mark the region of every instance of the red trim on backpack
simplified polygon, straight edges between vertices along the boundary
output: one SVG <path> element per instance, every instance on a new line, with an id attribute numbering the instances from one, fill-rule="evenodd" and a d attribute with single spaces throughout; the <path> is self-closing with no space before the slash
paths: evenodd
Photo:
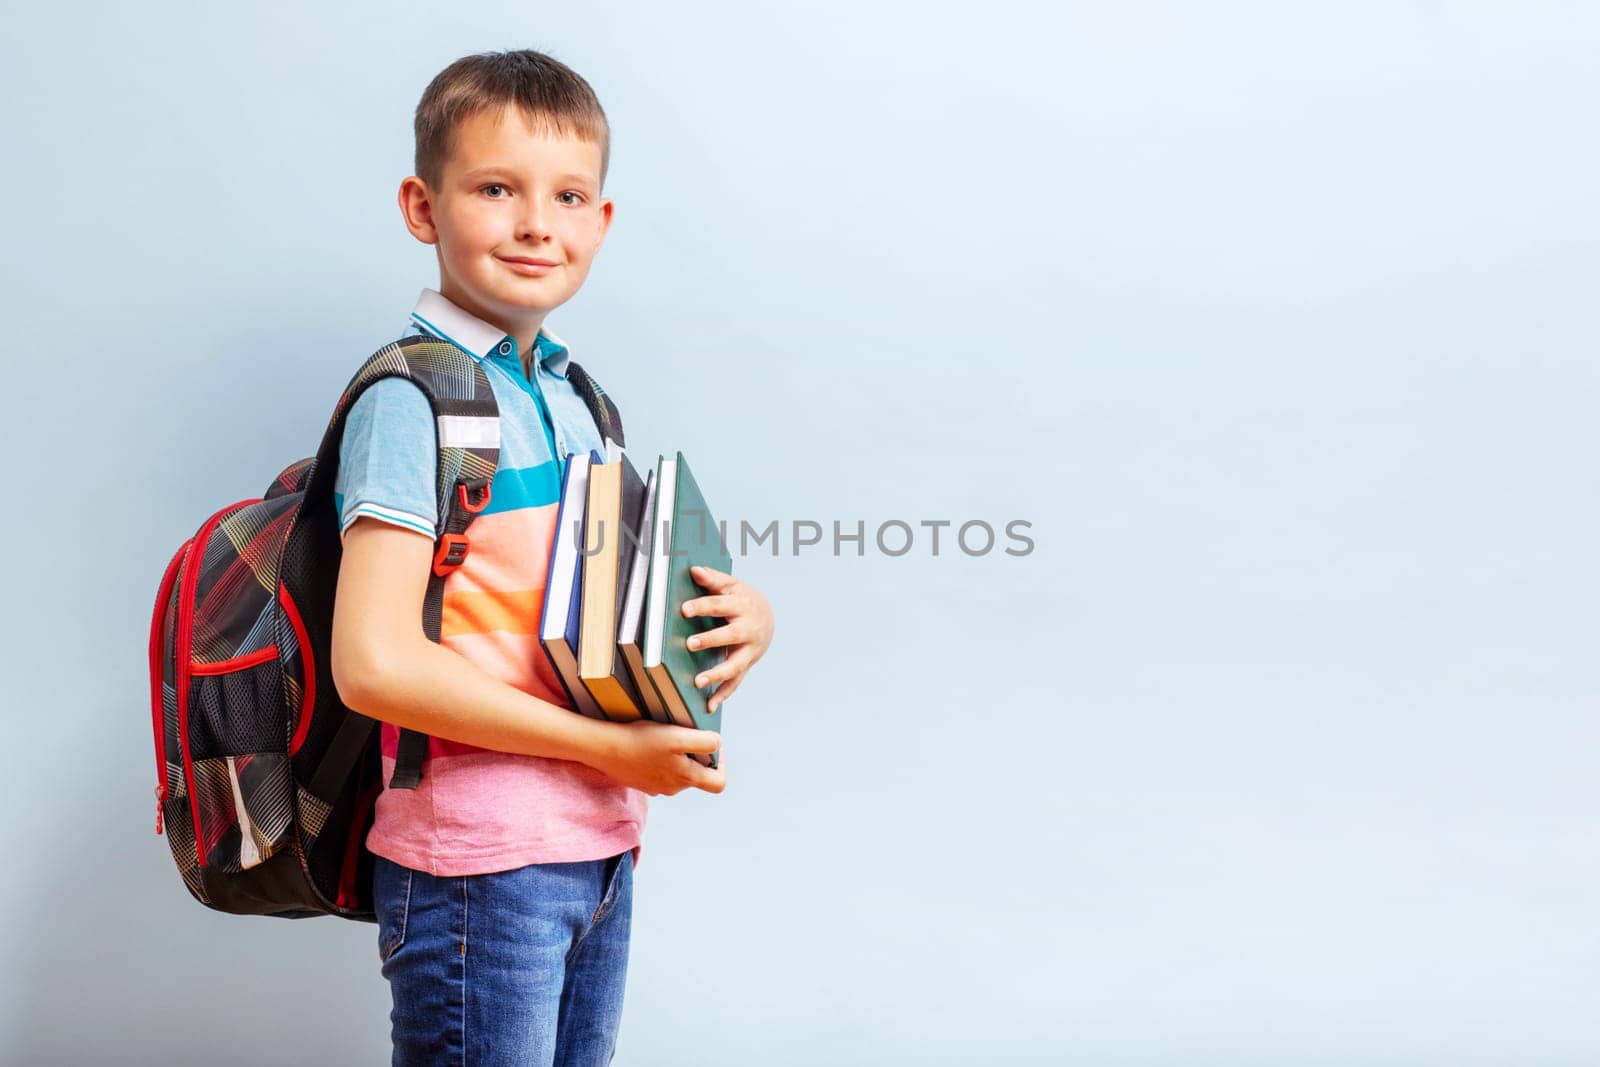
<path id="1" fill-rule="evenodd" d="M 192 539 L 183 543 L 174 555 L 164 571 L 159 585 L 152 617 L 149 651 L 153 729 L 158 777 L 156 813 L 157 817 L 156 830 L 158 836 L 162 831 L 162 809 L 166 794 L 166 757 L 164 743 L 163 703 L 162 624 L 166 605 L 183 559 L 192 544 Z"/>
<path id="2" fill-rule="evenodd" d="M 367 813 L 371 810 L 383 787 L 381 778 L 367 787 L 357 800 L 353 813 L 335 903 L 339 908 L 353 908 L 357 904 L 355 883 L 359 864 L 360 848 L 364 840 Z"/>
<path id="3" fill-rule="evenodd" d="M 316 667 L 309 637 L 298 608 L 284 584 L 280 580 L 278 598 L 299 642 L 302 667 L 302 705 L 295 732 L 288 749 L 288 756 L 294 756 L 306 738 L 315 708 L 315 691 Z"/>
<path id="4" fill-rule="evenodd" d="M 194 599 L 207 543 L 217 524 L 225 517 L 240 508 L 261 502 L 263 498 L 255 497 L 234 503 L 218 511 L 205 522 L 193 539 L 192 548 L 183 573 L 177 609 L 178 630 L 176 639 L 178 734 L 195 840 L 197 864 L 202 869 L 207 866 L 205 843 L 202 836 L 198 803 L 195 796 L 192 760 L 188 734 L 188 709 L 189 683 L 193 665 L 191 661 Z"/>
<path id="5" fill-rule="evenodd" d="M 191 666 L 191 675 L 214 675 L 227 673 L 252 667 L 276 658 L 278 653 L 278 648 L 274 645 L 243 656 L 205 664 L 195 664 Z"/>

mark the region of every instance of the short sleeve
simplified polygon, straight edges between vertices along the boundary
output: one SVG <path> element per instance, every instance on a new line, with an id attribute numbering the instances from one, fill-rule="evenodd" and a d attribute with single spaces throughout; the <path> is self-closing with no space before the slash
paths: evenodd
<path id="1" fill-rule="evenodd" d="M 340 447 L 340 458 L 335 483 L 335 506 L 340 517 L 340 538 L 358 517 L 366 516 L 432 537 L 436 535 L 437 500 L 436 495 L 437 442 L 434 418 L 427 397 L 415 383 L 391 376 L 371 385 L 356 401 L 348 415 Z"/>

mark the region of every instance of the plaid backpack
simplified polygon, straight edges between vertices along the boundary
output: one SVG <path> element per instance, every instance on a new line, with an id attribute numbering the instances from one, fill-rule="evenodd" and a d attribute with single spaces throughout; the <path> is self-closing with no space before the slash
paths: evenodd
<path id="1" fill-rule="evenodd" d="M 430 640 L 439 641 L 444 579 L 467 558 L 471 519 L 487 506 L 498 457 L 498 411 L 490 385 L 478 361 L 448 342 L 413 335 L 385 346 L 368 359 L 343 391 L 315 456 L 297 461 L 278 474 L 263 496 L 231 504 L 207 519 L 166 565 L 155 601 L 149 644 L 152 716 L 157 776 L 156 833 L 165 832 L 183 882 L 198 901 L 223 912 L 299 918 L 325 914 L 372 922 L 371 855 L 364 846 L 382 780 L 376 721 L 346 708 L 334 690 L 329 663 L 334 596 L 342 544 L 332 491 L 346 417 L 364 390 L 386 377 L 404 377 L 421 387 L 435 414 L 439 442 L 437 480 L 441 532 L 424 603 L 423 627 Z M 569 362 L 568 373 L 605 439 L 623 446 L 620 416 L 611 401 L 579 365 Z M 414 788 L 419 781 L 427 737 L 405 729 L 390 787 Z"/>

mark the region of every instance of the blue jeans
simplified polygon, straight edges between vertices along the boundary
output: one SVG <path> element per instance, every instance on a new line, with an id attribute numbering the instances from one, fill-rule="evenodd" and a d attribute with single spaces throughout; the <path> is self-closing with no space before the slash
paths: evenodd
<path id="1" fill-rule="evenodd" d="M 375 856 L 374 891 L 382 972 L 390 984 L 393 1002 L 391 1016 L 394 1065 L 523 1065 L 582 1067 L 609 1064 L 613 1055 L 623 1001 L 632 913 L 632 852 L 583 862 L 535 864 L 504 872 L 460 877 L 433 876 Z"/>

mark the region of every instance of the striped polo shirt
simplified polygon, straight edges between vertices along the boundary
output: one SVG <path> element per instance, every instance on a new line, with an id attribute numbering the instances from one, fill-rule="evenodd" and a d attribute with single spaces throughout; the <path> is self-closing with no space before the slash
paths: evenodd
<path id="1" fill-rule="evenodd" d="M 463 564 L 444 581 L 441 642 L 499 680 L 560 707 L 571 703 L 537 636 L 559 498 L 561 457 L 606 448 L 588 408 L 567 377 L 568 348 L 559 338 L 541 329 L 527 373 L 515 337 L 460 308 L 432 288 L 422 290 L 404 335 L 426 334 L 449 341 L 481 363 L 500 411 L 500 452 L 488 507 L 469 526 L 470 549 Z M 431 736 L 419 788 L 388 789 L 398 746 L 399 728 L 384 722 L 380 729 L 384 782 L 366 844 L 372 852 L 414 869 L 442 876 L 489 873 L 537 863 L 602 859 L 631 848 L 638 867 L 648 797 L 587 765 L 571 761 L 498 752 Z M 361 516 L 436 537 L 436 435 L 431 409 L 419 386 L 393 377 L 372 386 L 352 405 L 342 440 L 335 492 L 342 533 Z"/>

